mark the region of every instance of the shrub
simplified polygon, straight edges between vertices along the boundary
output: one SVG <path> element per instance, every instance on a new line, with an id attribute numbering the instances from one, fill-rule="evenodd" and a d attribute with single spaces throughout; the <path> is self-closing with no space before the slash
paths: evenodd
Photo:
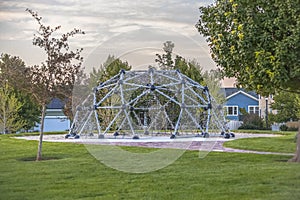
<path id="1" fill-rule="evenodd" d="M 288 127 L 287 131 L 297 131 L 299 129 L 296 127 Z"/>
<path id="2" fill-rule="evenodd" d="M 296 127 L 288 127 L 288 126 L 284 124 L 280 126 L 280 131 L 296 131 L 299 129 Z"/>
<path id="3" fill-rule="evenodd" d="M 237 129 L 240 129 L 255 130 L 259 129 L 260 128 L 253 124 L 244 124 Z"/>
<path id="4" fill-rule="evenodd" d="M 287 125 L 284 124 L 280 126 L 280 131 L 287 131 L 288 129 Z"/>
<path id="5" fill-rule="evenodd" d="M 244 113 L 242 120 L 243 118 L 243 125 L 238 129 L 249 129 L 253 130 L 254 129 L 258 129 L 262 130 L 265 129 L 263 125 L 264 124 L 263 121 L 258 115 L 254 114 L 250 114 L 246 113 L 245 115 Z"/>

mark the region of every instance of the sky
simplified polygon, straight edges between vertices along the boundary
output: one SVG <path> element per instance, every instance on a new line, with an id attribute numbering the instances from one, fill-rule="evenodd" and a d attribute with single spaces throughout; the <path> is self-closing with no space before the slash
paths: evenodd
<path id="1" fill-rule="evenodd" d="M 162 54 L 163 43 L 167 41 L 172 41 L 175 45 L 172 53 L 182 56 L 187 59 L 194 59 L 201 65 L 204 70 L 216 69 L 216 65 L 211 58 L 207 42 L 204 37 L 200 35 L 195 26 L 199 18 L 199 7 L 208 5 L 213 3 L 213 0 L 99 0 L 0 0 L 0 53 L 7 53 L 15 56 L 19 56 L 28 66 L 38 64 L 45 60 L 45 54 L 41 48 L 32 45 L 33 35 L 38 31 L 38 24 L 29 13 L 25 11 L 28 8 L 38 13 L 42 18 L 42 23 L 53 27 L 61 25 L 58 33 L 65 33 L 76 28 L 83 30 L 86 34 L 82 35 L 77 35 L 69 41 L 71 49 L 84 48 L 82 55 L 84 59 L 83 65 L 88 72 L 94 67 L 97 68 L 103 63 L 109 55 L 113 55 L 118 58 L 125 60 L 136 69 L 145 69 L 150 65 L 155 65 L 156 52 Z"/>

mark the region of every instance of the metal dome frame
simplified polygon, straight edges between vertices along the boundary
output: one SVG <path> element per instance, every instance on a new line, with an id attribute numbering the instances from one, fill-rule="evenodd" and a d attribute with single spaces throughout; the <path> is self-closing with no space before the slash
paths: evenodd
<path id="1" fill-rule="evenodd" d="M 170 138 L 172 139 L 184 132 L 188 132 L 194 130 L 196 136 L 209 137 L 209 131 L 213 132 L 217 131 L 226 138 L 230 137 L 223 112 L 223 109 L 218 109 L 219 106 L 214 98 L 210 94 L 207 86 L 203 86 L 180 72 L 179 70 L 157 70 L 154 68 L 149 68 L 148 70 L 130 71 L 121 70 L 118 74 L 106 81 L 97 85 L 92 92 L 87 98 L 77 109 L 72 126 L 68 135 L 73 135 L 82 134 L 85 129 L 91 134 L 96 131 L 98 134 L 98 138 L 103 138 L 108 133 L 113 133 L 114 137 L 121 135 L 121 131 L 127 135 L 131 135 L 134 139 L 138 139 L 141 134 L 148 135 L 151 130 L 159 131 L 159 128 L 154 127 L 156 123 L 160 123 L 164 118 L 165 122 L 165 126 L 171 133 Z M 152 112 L 152 117 L 149 122 L 149 117 L 144 117 Z M 110 112 L 110 118 L 104 114 Z M 108 119 L 108 123 L 104 123 L 104 118 Z M 94 128 L 89 128 L 89 124 L 93 124 Z M 82 117 L 78 117 L 80 112 L 83 112 Z M 137 114 L 144 114 L 144 116 L 139 115 Z M 93 102 L 91 106 L 91 98 Z"/>
<path id="2" fill-rule="evenodd" d="M 119 117 L 121 117 L 121 123 L 116 131 L 122 129 L 122 124 L 127 123 L 129 126 L 129 130 L 133 136 L 137 137 L 138 134 L 135 128 L 133 120 L 140 121 L 136 115 L 136 110 L 156 110 L 157 115 L 163 113 L 170 124 L 173 130 L 171 137 L 172 139 L 178 134 L 179 128 L 182 122 L 182 117 L 185 112 L 195 126 L 201 133 L 208 134 L 208 130 L 210 119 L 211 102 L 209 91 L 207 87 L 201 85 L 185 75 L 178 70 L 158 70 L 151 68 L 149 70 L 133 71 L 127 71 L 121 70 L 119 74 L 104 82 L 99 84 L 94 91 L 94 109 L 100 112 L 103 110 L 112 109 L 118 110 L 117 111 L 113 118 L 107 126 L 102 128 L 98 122 L 99 132 L 100 135 L 104 135 L 108 132 Z M 179 114 L 175 123 L 170 122 L 169 113 L 166 112 L 166 105 L 156 100 L 158 106 L 145 108 L 144 106 L 137 106 L 137 103 L 146 95 L 151 93 L 155 99 L 156 96 L 161 96 L 174 104 L 180 108 Z M 201 108 L 207 112 L 205 125 L 201 124 L 193 115 L 190 111 L 190 109 L 198 109 Z M 113 95 L 117 95 L 120 99 L 120 103 L 115 105 L 102 105 L 102 103 L 112 97 Z M 98 93 L 104 90 L 108 91 L 104 97 L 98 100 L 97 97 Z M 144 123 L 139 122 L 145 131 L 152 126 Z M 125 95 L 128 93 L 132 94 L 132 91 L 135 91 L 139 89 L 140 91 L 133 98 L 132 95 Z M 173 91 L 172 95 L 169 95 L 170 91 Z M 95 112 L 98 119 L 98 112 Z M 132 112 L 134 117 L 130 117 Z"/>

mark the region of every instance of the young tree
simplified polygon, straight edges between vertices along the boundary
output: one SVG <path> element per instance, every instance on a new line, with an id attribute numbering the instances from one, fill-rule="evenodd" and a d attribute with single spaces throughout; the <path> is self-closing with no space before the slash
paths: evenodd
<path id="1" fill-rule="evenodd" d="M 224 92 L 221 89 L 221 82 L 222 76 L 220 71 L 218 70 L 209 70 L 211 71 L 206 71 L 203 73 L 204 85 L 206 85 L 209 89 L 210 94 L 215 98 L 216 102 L 220 105 L 224 103 L 225 103 L 226 100 Z"/>
<path id="2" fill-rule="evenodd" d="M 174 69 L 174 62 L 172 58 L 172 55 L 173 49 L 175 46 L 173 42 L 171 41 L 167 41 L 162 45 L 164 45 L 163 49 L 165 53 L 166 54 L 161 55 L 157 54 L 156 53 L 157 59 L 154 60 L 159 64 L 160 69 L 165 70 L 169 70 Z"/>
<path id="3" fill-rule="evenodd" d="M 3 134 L 15 132 L 22 128 L 26 123 L 24 120 L 20 120 L 19 117 L 20 117 L 19 112 L 22 107 L 24 104 L 18 100 L 15 93 L 14 93 L 12 87 L 11 89 L 7 83 L 2 86 L 4 87 L 0 87 L 0 100 L 1 98 L 0 105 L 0 133 L 4 133 Z"/>
<path id="4" fill-rule="evenodd" d="M 39 117 L 41 112 L 40 108 L 33 98 L 29 95 L 31 94 L 27 94 L 19 90 L 18 90 L 14 93 L 16 93 L 16 97 L 17 97 L 19 101 L 23 103 L 23 105 L 19 111 L 19 119 L 25 122 L 25 125 L 21 128 L 24 130 L 28 132 L 31 129 L 38 123 L 40 122 L 40 117 Z"/>
<path id="5" fill-rule="evenodd" d="M 239 85 L 250 90 L 254 90 L 267 97 L 270 94 L 274 94 L 278 91 L 283 90 L 298 93 L 300 92 L 300 65 L 299 61 L 300 51 L 300 10 L 299 1 L 295 0 L 289 0 L 283 1 L 271 0 L 267 1 L 263 0 L 217 0 L 215 4 L 205 7 L 200 7 L 200 18 L 196 26 L 199 32 L 206 37 L 212 53 L 212 57 L 227 77 L 236 77 Z M 293 160 L 300 162 L 300 125 L 299 130 L 296 155 Z"/>
<path id="6" fill-rule="evenodd" d="M 46 112 L 46 105 L 54 98 L 59 98 L 63 100 L 68 97 L 69 97 L 72 92 L 76 76 L 81 70 L 81 66 L 83 59 L 80 55 L 83 49 L 77 49 L 74 51 L 70 50 L 68 39 L 78 34 L 84 34 L 84 32 L 78 29 L 75 29 L 60 36 L 55 37 L 56 31 L 60 29 L 61 26 L 54 27 L 46 26 L 42 23 L 42 17 L 39 17 L 37 13 L 29 9 L 26 9 L 37 22 L 39 26 L 37 34 L 34 34 L 33 45 L 40 47 L 45 51 L 46 56 L 46 60 L 39 65 L 35 65 L 31 67 L 27 77 L 31 82 L 31 88 L 32 94 L 41 107 L 41 127 L 36 161 L 43 159 L 42 158 L 42 144 L 43 138 L 44 120 Z"/>

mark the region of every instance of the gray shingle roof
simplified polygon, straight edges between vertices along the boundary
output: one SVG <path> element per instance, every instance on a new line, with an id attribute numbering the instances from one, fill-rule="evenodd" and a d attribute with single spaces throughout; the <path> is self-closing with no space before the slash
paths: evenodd
<path id="1" fill-rule="evenodd" d="M 65 104 L 66 103 L 61 100 L 57 98 L 55 98 L 51 100 L 51 102 L 47 105 L 47 109 L 63 109 Z"/>
<path id="2" fill-rule="evenodd" d="M 245 92 L 250 95 L 256 98 L 258 98 L 258 94 L 254 91 L 248 91 L 242 88 L 222 88 L 222 89 L 225 93 L 226 97 L 227 97 L 235 93 L 236 93 L 241 90 L 241 91 Z"/>

